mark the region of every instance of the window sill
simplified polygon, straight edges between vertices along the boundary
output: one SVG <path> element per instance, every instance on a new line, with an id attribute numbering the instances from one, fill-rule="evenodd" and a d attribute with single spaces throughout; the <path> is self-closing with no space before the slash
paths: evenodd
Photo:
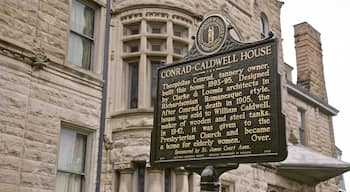
<path id="1" fill-rule="evenodd" d="M 129 116 L 142 115 L 152 115 L 153 117 L 154 109 L 152 108 L 137 108 L 133 109 L 128 109 L 112 113 L 108 116 L 111 118 L 117 118 Z"/>
<path id="2" fill-rule="evenodd" d="M 55 67 L 57 71 L 57 69 L 59 69 L 64 73 L 75 78 L 79 79 L 84 81 L 95 82 L 101 86 L 102 86 L 103 82 L 103 79 L 102 74 L 97 74 L 93 72 L 83 69 L 78 66 L 71 64 L 65 63 L 67 64 L 61 65 L 63 64 L 51 65 L 47 65 L 48 68 L 53 67 Z"/>
<path id="3" fill-rule="evenodd" d="M 180 42 L 187 45 L 188 43 L 189 45 L 189 39 L 184 37 L 173 36 L 173 40 L 176 42 Z"/>

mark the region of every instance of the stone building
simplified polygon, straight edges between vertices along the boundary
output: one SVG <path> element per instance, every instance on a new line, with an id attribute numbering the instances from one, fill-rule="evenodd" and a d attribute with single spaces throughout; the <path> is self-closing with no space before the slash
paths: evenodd
<path id="1" fill-rule="evenodd" d="M 95 191 L 97 171 L 98 150 L 103 80 L 102 76 L 104 37 L 104 30 L 106 14 L 106 4 L 105 0 L 88 2 L 55 0 L 49 1 L 36 0 L 30 1 L 14 0 L 0 0 L 0 135 L 0 192 L 36 191 L 68 191 L 68 187 L 77 191 Z"/>
<path id="2" fill-rule="evenodd" d="M 160 66 L 181 60 L 193 43 L 192 38 L 204 16 L 211 14 L 220 14 L 226 17 L 232 26 L 231 35 L 241 42 L 252 42 L 266 37 L 271 30 L 281 40 L 280 11 L 283 3 L 276 0 L 251 0 L 245 1 L 231 0 L 193 1 L 139 0 L 135 1 L 117 0 L 110 1 L 110 26 L 105 25 L 109 10 L 108 0 L 30 0 L 0 0 L 0 175 L 0 192 L 29 191 L 58 191 L 151 192 L 199 192 L 199 176 L 181 168 L 160 170 L 151 168 L 149 163 L 150 137 L 153 125 L 153 107 L 155 100 L 156 71 Z M 271 192 L 275 191 L 294 192 L 334 192 L 338 190 L 338 175 L 349 169 L 349 165 L 336 159 L 332 117 L 339 112 L 328 104 L 324 78 L 320 34 L 307 23 L 302 23 L 295 26 L 298 79 L 296 84 L 292 83 L 291 74 L 292 68 L 283 62 L 283 54 L 279 55 L 279 68 L 283 77 L 282 82 L 283 110 L 286 115 L 287 136 L 289 156 L 285 161 L 277 163 L 251 164 L 241 164 L 238 169 L 224 173 L 221 177 L 221 192 Z M 106 102 L 106 127 L 104 133 L 104 150 L 102 154 L 102 173 L 99 168 L 99 146 L 100 130 L 104 131 L 103 89 L 104 85 L 103 66 L 106 54 L 103 50 L 108 50 L 108 96 Z M 109 29 L 109 42 L 105 32 L 105 26 Z M 281 43 L 279 49 L 282 54 Z"/>

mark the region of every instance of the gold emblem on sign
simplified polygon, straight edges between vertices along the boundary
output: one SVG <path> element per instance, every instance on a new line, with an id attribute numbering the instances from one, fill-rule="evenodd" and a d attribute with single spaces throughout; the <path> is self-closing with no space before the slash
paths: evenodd
<path id="1" fill-rule="evenodd" d="M 210 16 L 205 19 L 200 26 L 198 32 L 197 31 L 196 43 L 198 48 L 202 53 L 206 54 L 210 54 L 215 52 L 219 50 L 223 44 L 225 40 L 227 31 L 226 24 L 223 18 L 217 15 L 213 15 L 215 16 Z"/>

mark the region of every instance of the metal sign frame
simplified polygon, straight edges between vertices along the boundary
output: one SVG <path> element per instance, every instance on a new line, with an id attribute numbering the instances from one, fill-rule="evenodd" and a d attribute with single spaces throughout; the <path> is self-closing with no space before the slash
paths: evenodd
<path id="1" fill-rule="evenodd" d="M 285 128 L 285 119 L 281 107 L 281 85 L 280 76 L 278 72 L 278 43 L 277 39 L 266 39 L 261 41 L 240 46 L 229 50 L 218 52 L 214 54 L 206 56 L 202 56 L 192 59 L 186 60 L 160 68 L 158 72 L 158 80 L 161 79 L 160 73 L 165 70 L 191 64 L 205 61 L 212 58 L 238 53 L 245 50 L 249 50 L 258 47 L 268 45 L 272 45 L 272 53 L 266 61 L 269 65 L 269 69 L 271 70 L 269 78 L 271 83 L 271 127 L 272 143 L 273 149 L 271 149 L 271 153 L 261 153 L 225 155 L 220 155 L 208 156 L 200 157 L 186 158 L 176 158 L 160 159 L 159 153 L 160 141 L 160 128 L 161 124 L 160 120 L 161 106 L 161 91 L 160 84 L 157 85 L 157 101 L 155 106 L 154 121 L 154 127 L 152 133 L 151 144 L 151 165 L 154 167 L 176 167 L 183 166 L 185 167 L 202 165 L 200 166 L 230 163 L 251 163 L 264 162 L 281 161 L 285 159 L 287 155 L 287 150 Z M 231 69 L 234 69 L 235 65 L 245 65 L 247 62 L 238 63 L 232 64 Z M 180 76 L 176 78 L 184 78 Z"/>

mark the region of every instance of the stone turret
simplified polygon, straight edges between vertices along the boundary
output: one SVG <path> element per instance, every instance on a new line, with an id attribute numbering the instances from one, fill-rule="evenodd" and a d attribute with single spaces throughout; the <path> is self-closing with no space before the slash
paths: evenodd
<path id="1" fill-rule="evenodd" d="M 295 38 L 296 59 L 297 63 L 297 83 L 303 87 L 307 90 L 312 94 L 327 102 L 327 93 L 325 83 L 323 66 L 322 55 L 322 50 L 321 46 L 320 33 L 316 30 L 309 24 L 304 22 L 294 26 Z"/>

